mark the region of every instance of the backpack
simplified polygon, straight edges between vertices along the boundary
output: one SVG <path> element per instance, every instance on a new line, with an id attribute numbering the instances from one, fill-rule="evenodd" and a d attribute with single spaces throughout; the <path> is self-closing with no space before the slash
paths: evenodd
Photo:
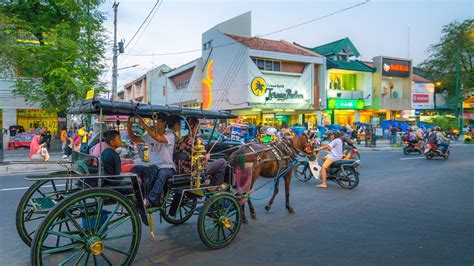
<path id="1" fill-rule="evenodd" d="M 437 140 L 436 133 L 434 132 L 430 132 L 428 136 L 427 137 L 427 142 L 431 144 L 437 144 Z"/>

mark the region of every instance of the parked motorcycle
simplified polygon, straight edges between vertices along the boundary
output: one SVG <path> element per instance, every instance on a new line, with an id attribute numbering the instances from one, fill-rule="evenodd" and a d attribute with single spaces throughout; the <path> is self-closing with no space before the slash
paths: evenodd
<path id="1" fill-rule="evenodd" d="M 450 155 L 449 146 L 449 144 L 446 151 L 446 152 L 443 153 L 436 144 L 432 144 L 428 143 L 427 145 L 426 143 L 425 155 L 426 159 L 430 160 L 434 158 L 435 157 L 440 157 L 446 159 L 448 159 Z"/>
<path id="2" fill-rule="evenodd" d="M 422 148 L 418 145 L 420 145 L 420 143 L 411 143 L 410 141 L 406 141 L 406 139 L 403 143 L 403 152 L 406 156 L 407 155 L 413 152 L 418 152 L 416 153 L 422 154 L 423 152 Z"/>
<path id="3" fill-rule="evenodd" d="M 327 170 L 327 179 L 335 182 L 339 184 L 342 188 L 349 189 L 354 189 L 359 183 L 359 172 L 360 160 L 340 160 L 333 163 Z M 322 166 L 319 165 L 318 160 L 318 154 L 317 154 L 308 156 L 308 160 L 302 160 L 297 163 L 294 171 L 294 175 L 298 180 L 306 182 L 310 180 L 312 176 L 316 179 L 321 179 L 321 170 Z"/>

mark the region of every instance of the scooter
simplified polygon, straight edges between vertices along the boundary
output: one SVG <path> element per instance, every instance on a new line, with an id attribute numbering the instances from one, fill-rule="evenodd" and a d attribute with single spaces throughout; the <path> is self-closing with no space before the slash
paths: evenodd
<path id="1" fill-rule="evenodd" d="M 423 152 L 423 150 L 419 147 L 419 143 L 412 143 L 408 141 L 404 141 L 403 144 L 403 152 L 406 156 L 407 155 L 413 152 L 418 152 L 416 153 L 422 154 Z"/>
<path id="2" fill-rule="evenodd" d="M 338 160 L 333 163 L 327 170 L 327 179 L 338 183 L 342 188 L 349 189 L 354 189 L 359 183 L 359 172 L 360 160 Z M 308 161 L 304 160 L 298 162 L 295 167 L 294 174 L 297 179 L 301 181 L 307 182 L 313 177 L 316 179 L 321 179 L 321 171 L 322 167 L 318 163 L 318 153 L 310 155 L 304 155 L 308 157 Z"/>
<path id="3" fill-rule="evenodd" d="M 435 157 L 440 157 L 446 159 L 448 159 L 450 155 L 449 147 L 449 143 L 446 152 L 443 153 L 439 148 L 438 145 L 434 144 L 427 143 L 426 145 L 425 154 L 426 159 L 429 160 L 433 159 Z"/>

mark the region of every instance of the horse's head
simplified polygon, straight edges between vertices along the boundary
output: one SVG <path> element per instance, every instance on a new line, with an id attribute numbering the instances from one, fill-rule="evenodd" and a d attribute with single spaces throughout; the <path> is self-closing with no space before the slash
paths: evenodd
<path id="1" fill-rule="evenodd" d="M 304 133 L 300 136 L 289 136 L 284 138 L 283 141 L 291 147 L 298 153 L 299 153 L 306 150 L 307 148 L 311 146 L 310 140 L 306 133 Z"/>

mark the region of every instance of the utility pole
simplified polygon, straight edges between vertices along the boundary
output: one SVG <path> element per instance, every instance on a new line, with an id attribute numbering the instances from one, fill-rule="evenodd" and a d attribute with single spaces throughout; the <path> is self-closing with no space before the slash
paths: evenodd
<path id="1" fill-rule="evenodd" d="M 117 70 L 118 53 L 117 38 L 117 13 L 119 4 L 118 2 L 114 2 L 113 6 L 114 12 L 114 36 L 113 55 L 113 59 L 112 80 L 112 91 L 111 100 L 115 100 L 117 96 L 117 75 L 118 77 Z"/>

